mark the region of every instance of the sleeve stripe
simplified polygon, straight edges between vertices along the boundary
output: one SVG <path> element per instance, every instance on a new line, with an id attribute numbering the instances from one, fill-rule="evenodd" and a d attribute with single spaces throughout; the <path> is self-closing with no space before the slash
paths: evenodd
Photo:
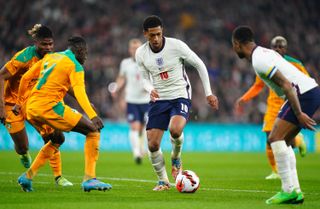
<path id="1" fill-rule="evenodd" d="M 274 66 L 274 67 L 269 69 L 266 75 L 267 75 L 268 78 L 271 78 L 275 72 L 276 68 L 276 66 Z"/>

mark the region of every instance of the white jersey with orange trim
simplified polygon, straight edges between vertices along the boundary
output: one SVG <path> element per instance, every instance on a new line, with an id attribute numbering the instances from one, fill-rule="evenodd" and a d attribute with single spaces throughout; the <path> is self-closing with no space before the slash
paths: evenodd
<path id="1" fill-rule="evenodd" d="M 258 46 L 252 51 L 252 65 L 257 75 L 280 97 L 285 97 L 283 90 L 277 85 L 271 79 L 275 73 L 279 70 L 289 82 L 291 82 L 293 86 L 297 89 L 298 93 L 302 94 L 314 88 L 318 85 L 314 79 L 306 75 L 300 71 L 295 67 L 287 61 L 279 54 L 273 50 Z"/>
<path id="2" fill-rule="evenodd" d="M 158 91 L 159 95 L 159 100 L 170 100 L 178 98 L 182 98 L 191 99 L 191 85 L 184 66 L 185 61 L 197 69 L 204 87 L 205 95 L 208 96 L 212 94 L 208 73 L 205 65 L 201 59 L 183 42 L 180 40 L 173 38 L 163 37 L 163 48 L 158 52 L 154 52 L 150 47 L 149 42 L 145 43 L 136 50 L 136 60 L 144 78 L 144 86 L 147 91 L 150 92 L 154 89 Z"/>

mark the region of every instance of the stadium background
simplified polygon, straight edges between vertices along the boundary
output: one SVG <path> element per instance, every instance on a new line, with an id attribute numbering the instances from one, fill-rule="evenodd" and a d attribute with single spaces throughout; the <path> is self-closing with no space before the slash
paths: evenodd
<path id="1" fill-rule="evenodd" d="M 106 121 L 105 135 L 106 150 L 129 150 L 128 141 L 125 134 L 116 134 L 126 132 L 128 128 L 125 122 L 125 103 L 123 99 L 113 100 L 108 90 L 108 84 L 115 80 L 121 59 L 128 56 L 127 49 L 127 43 L 129 39 L 137 37 L 144 41 L 141 24 L 147 15 L 156 14 L 163 18 L 165 31 L 165 35 L 175 37 L 183 40 L 201 57 L 207 66 L 213 88 L 220 101 L 220 107 L 219 111 L 214 112 L 209 109 L 203 93 L 203 88 L 196 71 L 189 67 L 188 71 L 193 89 L 193 93 L 191 121 L 186 130 L 192 143 L 189 150 L 205 150 L 210 147 L 209 151 L 221 150 L 244 151 L 264 151 L 264 135 L 260 131 L 267 93 L 267 89 L 256 99 L 246 105 L 242 115 L 235 114 L 233 110 L 234 101 L 254 82 L 254 74 L 248 63 L 239 59 L 232 50 L 230 38 L 232 29 L 240 24 L 246 24 L 251 26 L 256 33 L 256 40 L 259 45 L 268 47 L 271 38 L 280 34 L 288 39 L 288 54 L 303 61 L 310 74 L 318 80 L 317 71 L 320 67 L 319 55 L 320 51 L 320 42 L 319 33 L 320 23 L 319 18 L 320 4 L 315 0 L 285 0 L 281 1 L 269 0 L 208 1 L 202 0 L 195 1 L 187 0 L 181 0 L 178 5 L 175 1 L 165 0 L 161 1 L 133 0 L 118 1 L 76 0 L 37 1 L 0 0 L 2 11 L 0 15 L 0 62 L 1 66 L 12 57 L 14 53 L 32 43 L 25 33 L 36 23 L 41 23 L 49 26 L 54 31 L 56 51 L 63 50 L 66 45 L 67 37 L 78 33 L 87 39 L 89 46 L 89 57 L 85 65 L 86 73 L 87 90 L 89 97 L 97 108 L 100 114 Z M 2 125 L 1 130 L 0 149 L 12 149 L 13 145 Z M 41 143 L 33 129 L 28 127 L 28 134 L 31 134 L 31 148 L 38 149 Z M 305 132 L 309 149 L 313 151 L 317 149 L 313 133 Z M 75 142 L 67 141 L 65 147 L 76 148 L 82 149 L 78 143 L 82 144 L 77 135 L 70 135 Z M 75 108 L 79 108 L 73 100 L 67 97 L 66 102 Z M 210 146 L 196 139 L 207 139 Z M 240 149 L 233 150 L 235 146 Z"/>

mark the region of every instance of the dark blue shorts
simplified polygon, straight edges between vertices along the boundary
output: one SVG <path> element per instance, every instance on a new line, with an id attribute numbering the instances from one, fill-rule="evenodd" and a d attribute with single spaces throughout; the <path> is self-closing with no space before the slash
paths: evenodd
<path id="1" fill-rule="evenodd" d="M 298 95 L 302 111 L 302 112 L 306 113 L 309 117 L 312 117 L 315 112 L 316 112 L 320 105 L 320 87 L 316 87 L 312 89 L 304 93 L 305 94 Z M 302 128 L 300 124 L 291 107 L 289 102 L 287 100 L 286 102 L 281 109 L 278 115 L 278 117 L 282 119 L 292 123 Z"/>
<path id="2" fill-rule="evenodd" d="M 138 121 L 142 123 L 144 123 L 146 122 L 147 114 L 149 106 L 149 104 L 137 104 L 127 103 L 127 119 L 129 123 L 136 121 Z"/>
<path id="3" fill-rule="evenodd" d="M 187 121 L 189 117 L 189 113 L 191 106 L 191 102 L 189 99 L 179 98 L 178 99 L 170 100 L 162 100 L 154 102 L 150 102 L 150 106 L 148 114 L 148 120 L 146 128 L 147 130 L 150 129 L 155 128 L 163 130 L 167 130 L 171 117 L 175 115 L 179 115 L 183 116 Z"/>

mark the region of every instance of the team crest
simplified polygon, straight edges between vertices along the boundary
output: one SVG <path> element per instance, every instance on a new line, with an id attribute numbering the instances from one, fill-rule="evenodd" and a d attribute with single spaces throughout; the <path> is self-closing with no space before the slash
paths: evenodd
<path id="1" fill-rule="evenodd" d="M 158 59 L 157 57 L 156 62 L 158 66 L 163 66 L 164 62 L 163 63 L 163 58 L 161 57 L 159 58 Z"/>

